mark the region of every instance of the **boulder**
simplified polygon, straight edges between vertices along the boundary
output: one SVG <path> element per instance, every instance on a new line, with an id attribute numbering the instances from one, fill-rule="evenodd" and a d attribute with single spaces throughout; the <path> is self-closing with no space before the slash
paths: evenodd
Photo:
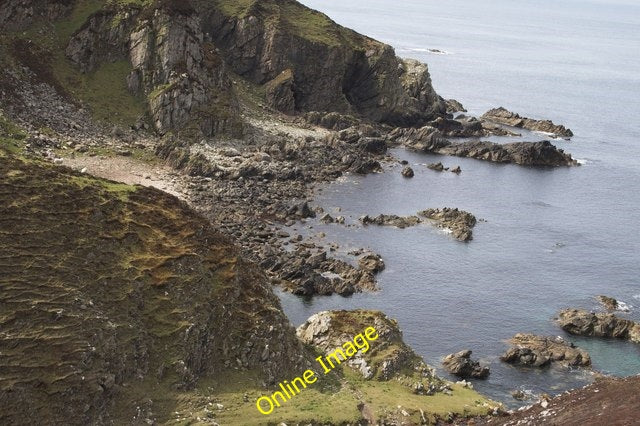
<path id="1" fill-rule="evenodd" d="M 373 137 L 365 137 L 360 140 L 359 146 L 362 150 L 371 154 L 380 155 L 387 153 L 387 145 L 385 140 L 381 138 Z"/>
<path id="2" fill-rule="evenodd" d="M 408 178 L 413 178 L 415 174 L 413 169 L 411 167 L 407 166 L 405 166 L 402 171 L 401 173 L 403 177 Z"/>
<path id="3" fill-rule="evenodd" d="M 442 363 L 445 369 L 450 373 L 461 378 L 471 378 L 486 379 L 490 373 L 489 367 L 480 365 L 478 361 L 471 360 L 472 350 L 463 350 L 463 351 L 446 356 Z"/>

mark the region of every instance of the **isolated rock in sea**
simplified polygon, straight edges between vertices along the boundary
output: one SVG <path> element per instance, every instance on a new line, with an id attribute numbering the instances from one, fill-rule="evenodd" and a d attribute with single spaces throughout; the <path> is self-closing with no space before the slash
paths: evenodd
<path id="1" fill-rule="evenodd" d="M 620 318 L 613 314 L 609 313 L 595 313 L 577 309 L 568 309 L 560 312 L 556 320 L 563 330 L 571 334 L 583 336 L 603 337 L 625 339 L 636 343 L 640 343 L 640 324 L 631 320 Z"/>
<path id="2" fill-rule="evenodd" d="M 372 216 L 366 215 L 359 218 L 359 221 L 364 225 L 394 226 L 402 229 L 409 227 L 414 226 L 422 222 L 421 219 L 416 216 L 400 217 L 402 216 L 381 214 L 373 218 Z"/>
<path id="3" fill-rule="evenodd" d="M 488 377 L 490 373 L 489 367 L 485 366 L 481 366 L 479 362 L 471 359 L 472 351 L 470 350 L 465 350 L 463 351 L 446 356 L 443 361 L 443 366 L 448 372 L 461 378 L 473 378 L 484 379 Z"/>
<path id="4" fill-rule="evenodd" d="M 460 210 L 456 208 L 445 208 L 441 209 L 428 209 L 418 213 L 418 215 L 426 218 L 435 221 L 439 227 L 451 230 L 453 235 L 457 240 L 464 241 L 470 241 L 473 237 L 472 229 L 476 225 L 477 221 L 474 215 L 465 211 Z"/>
<path id="5" fill-rule="evenodd" d="M 408 178 L 412 178 L 415 176 L 415 172 L 414 171 L 411 167 L 407 166 L 405 166 L 402 171 L 401 173 L 403 177 Z"/>
<path id="6" fill-rule="evenodd" d="M 524 128 L 524 129 L 549 133 L 562 137 L 569 138 L 573 136 L 573 132 L 561 125 L 557 125 L 548 120 L 537 120 L 523 117 L 502 107 L 500 107 L 487 111 L 482 117 L 483 119 L 490 120 L 494 122 L 514 127 Z"/>
<path id="7" fill-rule="evenodd" d="M 358 264 L 361 269 L 368 271 L 374 274 L 378 273 L 385 269 L 385 264 L 380 255 L 370 252 L 365 254 L 358 259 Z"/>
<path id="8" fill-rule="evenodd" d="M 598 295 L 597 299 L 605 308 L 611 311 L 629 312 L 629 307 L 622 302 L 620 302 L 614 298 L 603 295 Z"/>
<path id="9" fill-rule="evenodd" d="M 427 168 L 432 170 L 441 172 L 444 171 L 444 165 L 440 162 L 436 163 L 433 163 L 428 165 Z"/>
<path id="10" fill-rule="evenodd" d="M 462 170 L 460 166 L 457 166 L 449 171 L 453 172 L 451 173 L 459 174 L 463 171 Z"/>
<path id="11" fill-rule="evenodd" d="M 502 361 L 510 364 L 537 367 L 542 367 L 547 366 L 552 363 L 557 363 L 567 366 L 580 366 L 587 367 L 591 365 L 591 360 L 588 353 L 559 337 L 547 337 L 528 334 L 516 334 L 509 342 L 514 346 L 501 356 Z"/>

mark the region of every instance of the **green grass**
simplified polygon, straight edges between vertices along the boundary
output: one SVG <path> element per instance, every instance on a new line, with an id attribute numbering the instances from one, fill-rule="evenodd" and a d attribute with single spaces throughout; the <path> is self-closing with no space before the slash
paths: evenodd
<path id="1" fill-rule="evenodd" d="M 24 140 L 29 135 L 0 113 L 0 147 L 5 150 L 13 154 L 19 154 L 24 144 Z"/>
<path id="2" fill-rule="evenodd" d="M 138 118 L 146 114 L 146 105 L 142 96 L 136 96 L 130 93 L 127 87 L 126 79 L 132 69 L 126 58 L 110 63 L 101 64 L 95 71 L 83 73 L 66 58 L 64 51 L 71 36 L 82 27 L 90 15 L 99 11 L 107 5 L 111 6 L 137 4 L 142 6 L 152 0 L 113 0 L 108 2 L 104 0 L 80 0 L 76 4 L 71 14 L 55 22 L 52 31 L 42 32 L 43 22 L 38 22 L 25 32 L 13 34 L 14 40 L 27 40 L 33 43 L 32 51 L 22 55 L 22 61 L 33 62 L 35 57 L 42 62 L 47 82 L 60 89 L 67 95 L 86 104 L 96 120 L 128 126 L 134 124 Z"/>
<path id="3" fill-rule="evenodd" d="M 294 1 L 254 0 L 214 0 L 216 4 L 225 15 L 240 19 L 245 18 L 250 12 L 258 15 L 263 18 L 267 25 L 275 26 L 289 33 L 316 43 L 325 44 L 332 46 L 342 45 L 346 44 L 356 46 L 361 44 L 367 39 L 353 31 L 338 25 L 325 15 Z"/>
<path id="4" fill-rule="evenodd" d="M 65 18 L 56 22 L 55 27 L 57 36 L 62 40 L 69 40 L 73 33 L 82 27 L 82 26 L 86 21 L 88 17 L 102 9 L 106 2 L 103 0 L 79 0 L 76 4 L 71 14 Z"/>

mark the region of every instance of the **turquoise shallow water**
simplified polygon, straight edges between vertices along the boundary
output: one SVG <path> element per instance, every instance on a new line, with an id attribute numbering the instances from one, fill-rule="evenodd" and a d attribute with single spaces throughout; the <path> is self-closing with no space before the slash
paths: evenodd
<path id="1" fill-rule="evenodd" d="M 518 388 L 555 393 L 591 380 L 589 373 L 551 369 L 540 371 L 522 370 L 502 365 L 497 358 L 506 348 L 504 341 L 519 331 L 563 336 L 551 319 L 563 307 L 599 308 L 592 297 L 605 293 L 635 306 L 627 317 L 640 320 L 640 124 L 640 6 L 632 2 L 572 1 L 460 1 L 452 3 L 413 0 L 400 3 L 377 0 L 307 0 L 303 3 L 327 13 L 338 22 L 393 45 L 400 56 L 414 57 L 428 63 L 436 90 L 445 97 L 458 98 L 474 115 L 500 105 L 534 118 L 550 118 L 571 128 L 576 135 L 571 142 L 556 142 L 586 164 L 580 168 L 536 169 L 413 153 L 397 149 L 396 155 L 412 163 L 417 175 L 412 181 L 401 178 L 399 165 L 382 174 L 365 177 L 347 177 L 322 189 L 314 201 L 329 211 L 336 206 L 354 224 L 360 215 L 381 213 L 412 214 L 429 207 L 453 206 L 468 210 L 484 220 L 475 229 L 473 243 L 461 244 L 429 226 L 403 230 L 312 224 L 314 232 L 325 232 L 328 240 L 339 242 L 344 250 L 366 246 L 383 255 L 388 268 L 379 278 L 382 291 L 376 294 L 321 298 L 306 301 L 287 294 L 280 294 L 285 310 L 295 326 L 320 309 L 379 308 L 399 321 L 408 342 L 435 367 L 443 355 L 465 348 L 473 348 L 475 355 L 492 364 L 491 379 L 475 386 L 491 396 L 509 401 L 508 391 Z M 614 375 L 640 374 L 640 346 L 620 342 L 568 337 L 591 352 L 596 369 Z M 422 164 L 438 161 L 463 167 L 462 175 L 429 171 Z M 428 49 L 439 49 L 447 54 L 432 54 Z"/>

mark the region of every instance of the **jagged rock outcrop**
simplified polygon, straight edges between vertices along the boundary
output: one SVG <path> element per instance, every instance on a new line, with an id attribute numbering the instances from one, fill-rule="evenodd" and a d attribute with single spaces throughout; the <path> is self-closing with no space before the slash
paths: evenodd
<path id="1" fill-rule="evenodd" d="M 561 125 L 557 125 L 549 120 L 538 120 L 522 117 L 516 113 L 509 111 L 503 107 L 499 107 L 488 111 L 481 118 L 498 123 L 514 127 L 523 128 L 529 130 L 550 133 L 560 137 L 569 138 L 573 137 L 573 132 Z"/>
<path id="2" fill-rule="evenodd" d="M 488 377 L 490 373 L 490 368 L 487 366 L 483 366 L 477 361 L 471 360 L 472 350 L 465 350 L 452 354 L 448 355 L 444 358 L 442 363 L 445 370 L 452 374 L 461 378 L 473 378 L 484 379 Z"/>
<path id="3" fill-rule="evenodd" d="M 266 93 L 266 100 L 269 106 L 286 114 L 294 114 L 295 110 L 294 76 L 292 69 L 286 69 L 279 75 L 265 85 Z"/>
<path id="4" fill-rule="evenodd" d="M 587 367 L 591 365 L 591 360 L 589 354 L 582 349 L 575 347 L 572 343 L 568 343 L 560 337 L 550 337 L 538 336 L 530 334 L 517 334 L 509 341 L 514 347 L 510 348 L 505 354 L 501 356 L 501 361 L 511 364 L 538 367 L 544 367 L 554 363 L 558 363 L 567 366 L 580 366 Z"/>
<path id="5" fill-rule="evenodd" d="M 458 101 L 454 99 L 447 99 L 449 100 L 445 100 L 446 108 L 446 112 L 450 114 L 457 112 L 467 112 L 467 111 L 462 104 Z"/>
<path id="6" fill-rule="evenodd" d="M 572 158 L 571 155 L 556 147 L 548 141 L 534 142 L 518 142 L 503 144 L 482 141 L 480 142 L 450 143 L 445 146 L 444 145 L 428 151 L 438 154 L 472 158 L 487 161 L 502 163 L 511 163 L 521 165 L 554 167 L 563 166 L 573 166 L 578 165 L 577 161 Z"/>
<path id="7" fill-rule="evenodd" d="M 595 313 L 577 309 L 568 309 L 560 312 L 556 320 L 562 329 L 571 334 L 585 336 L 616 338 L 628 340 L 636 343 L 640 343 L 640 324 L 631 320 L 620 318 L 613 314 L 607 313 Z"/>
<path id="8" fill-rule="evenodd" d="M 420 224 L 422 221 L 416 216 L 400 217 L 402 216 L 394 215 L 380 214 L 380 215 L 373 217 L 366 215 L 359 218 L 359 221 L 364 225 L 393 226 L 402 229 Z"/>
<path id="9" fill-rule="evenodd" d="M 362 255 L 358 260 L 358 264 L 361 269 L 368 271 L 374 274 L 377 274 L 385 269 L 385 264 L 380 255 L 370 252 Z"/>
<path id="10" fill-rule="evenodd" d="M 423 124 L 445 114 L 445 103 L 433 90 L 427 66 L 416 61 L 398 59 L 391 47 L 341 27 L 322 14 L 291 0 L 252 1 L 236 5 L 224 0 L 208 2 L 181 2 L 155 1 L 144 4 L 132 3 L 109 3 L 88 17 L 79 30 L 74 32 L 66 47 L 66 56 L 85 72 L 91 72 L 105 63 L 126 58 L 133 68 L 127 80 L 130 91 L 146 96 L 155 128 L 161 133 L 183 129 L 198 129 L 206 136 L 230 133 L 237 135 L 242 132 L 240 116 L 237 112 L 238 96 L 233 89 L 227 68 L 255 84 L 263 85 L 266 105 L 287 114 L 322 111 L 374 121 L 406 126 Z M 0 19 L 20 14 L 29 14 L 19 1 L 13 0 L 8 7 L 0 7 Z M 333 128 L 342 120 L 334 117 L 316 120 Z"/>
<path id="11" fill-rule="evenodd" d="M 436 222 L 439 227 L 449 229 L 454 237 L 455 238 L 460 241 L 469 241 L 473 239 L 472 229 L 476 225 L 477 221 L 474 215 L 465 211 L 460 210 L 456 208 L 444 208 L 442 209 L 428 209 L 418 213 L 419 215 Z"/>
<path id="12" fill-rule="evenodd" d="M 614 311 L 629 312 L 629 308 L 628 305 L 611 297 L 603 295 L 599 295 L 596 299 L 609 311 Z"/>
<path id="13" fill-rule="evenodd" d="M 445 112 L 445 105 L 432 88 L 427 66 L 416 61 L 403 61 L 396 57 L 392 48 L 339 26 L 325 16 L 292 0 L 278 1 L 253 1 L 231 8 L 226 1 L 218 0 L 213 8 L 202 12 L 205 31 L 224 52 L 225 59 L 236 73 L 258 84 L 264 84 L 272 80 L 285 70 L 291 69 L 294 77 L 295 110 L 300 111 L 332 111 L 345 114 L 358 114 L 370 120 L 407 126 L 423 123 Z"/>
<path id="14" fill-rule="evenodd" d="M 360 373 L 366 379 L 387 380 L 396 379 L 405 382 L 419 393 L 432 394 L 441 389 L 442 382 L 435 374 L 413 350 L 403 342 L 402 332 L 399 330 L 397 322 L 378 311 L 354 310 L 356 311 L 326 311 L 315 314 L 297 329 L 297 335 L 302 342 L 315 346 L 326 354 L 342 347 L 345 342 L 352 341 L 354 337 L 369 327 L 374 327 L 379 336 L 375 341 L 371 342 L 369 350 L 365 353 L 359 352 L 348 360 L 347 364 Z"/>

